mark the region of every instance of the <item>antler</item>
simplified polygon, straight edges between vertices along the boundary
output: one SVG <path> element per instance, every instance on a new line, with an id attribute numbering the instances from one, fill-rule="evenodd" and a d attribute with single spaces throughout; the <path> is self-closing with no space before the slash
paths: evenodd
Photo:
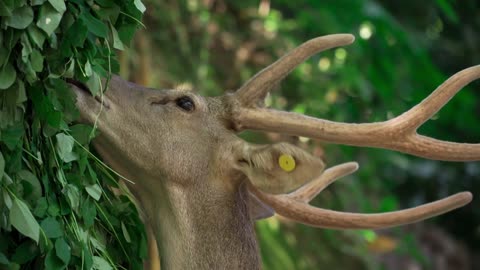
<path id="1" fill-rule="evenodd" d="M 439 140 L 417 134 L 417 129 L 437 112 L 462 88 L 474 80 L 480 78 L 480 65 L 465 69 L 452 76 L 419 104 L 396 118 L 382 122 L 357 124 L 335 122 L 311 117 L 295 113 L 257 107 L 257 102 L 264 97 L 279 80 L 283 79 L 293 68 L 315 53 L 330 48 L 351 43 L 354 39 L 352 35 L 341 34 L 321 37 L 308 41 L 260 72 L 233 94 L 234 102 L 232 118 L 236 129 L 240 131 L 246 129 L 278 132 L 293 135 L 313 138 L 328 142 L 359 146 L 364 146 L 390 149 L 430 159 L 457 161 L 467 161 L 480 160 L 480 144 L 457 143 Z"/>
<path id="2" fill-rule="evenodd" d="M 469 192 L 462 192 L 441 200 L 404 210 L 384 213 L 372 214 L 360 214 L 334 211 L 310 206 L 308 202 L 332 182 L 341 177 L 352 173 L 358 169 L 358 163 L 352 162 L 335 166 L 325 171 L 324 174 L 296 191 L 286 195 L 273 195 L 262 192 L 249 184 L 249 188 L 252 193 L 262 201 L 272 207 L 278 214 L 304 224 L 317 227 L 336 229 L 378 229 L 402 225 L 417 222 L 452 210 L 463 206 L 472 200 L 472 194 Z"/>

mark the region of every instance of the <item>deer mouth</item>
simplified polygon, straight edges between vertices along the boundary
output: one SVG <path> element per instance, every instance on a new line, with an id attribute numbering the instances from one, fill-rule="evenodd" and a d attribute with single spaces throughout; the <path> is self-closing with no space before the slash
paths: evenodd
<path id="1" fill-rule="evenodd" d="M 76 93 L 77 95 L 79 94 L 83 96 L 88 96 L 93 97 L 94 100 L 100 104 L 103 104 L 104 108 L 110 109 L 110 106 L 108 100 L 106 100 L 105 96 L 93 96 L 88 86 L 83 83 L 79 81 L 68 78 L 67 77 L 66 81 Z"/>

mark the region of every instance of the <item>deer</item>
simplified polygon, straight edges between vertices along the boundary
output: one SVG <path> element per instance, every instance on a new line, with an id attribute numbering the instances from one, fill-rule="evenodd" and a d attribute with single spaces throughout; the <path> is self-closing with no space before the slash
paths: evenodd
<path id="1" fill-rule="evenodd" d="M 428 159 L 460 162 L 480 160 L 480 144 L 448 142 L 417 134 L 417 129 L 441 109 L 460 89 L 480 77 L 480 65 L 464 69 L 448 79 L 420 103 L 397 117 L 382 122 L 366 123 L 342 123 L 265 107 L 264 101 L 267 94 L 296 67 L 313 55 L 325 50 L 354 43 L 354 36 L 349 34 L 333 34 L 315 38 L 305 42 L 259 72 L 236 90 L 214 97 L 204 97 L 187 90 L 156 90 L 132 83 L 114 75 L 102 84 L 107 89 L 101 97 L 93 97 L 85 86 L 73 81 L 69 83 L 75 94 L 82 121 L 91 124 L 96 123 L 100 133 L 93 141 L 93 146 L 104 161 L 120 174 L 134 183 L 125 183 L 137 200 L 145 216 L 145 222 L 151 229 L 157 242 L 162 269 L 260 269 L 261 263 L 254 228 L 255 220 L 270 217 L 275 213 L 299 223 L 320 228 L 343 229 L 380 229 L 412 223 L 445 213 L 468 204 L 472 199 L 471 192 L 461 192 L 440 200 L 404 210 L 370 214 L 342 212 L 312 206 L 308 203 L 334 181 L 355 172 L 359 166 L 356 162 L 348 162 L 327 168 L 322 160 L 297 146 L 284 142 L 262 145 L 248 143 L 236 135 L 242 131 L 251 130 L 307 137 L 324 142 L 361 147 L 383 148 Z"/>

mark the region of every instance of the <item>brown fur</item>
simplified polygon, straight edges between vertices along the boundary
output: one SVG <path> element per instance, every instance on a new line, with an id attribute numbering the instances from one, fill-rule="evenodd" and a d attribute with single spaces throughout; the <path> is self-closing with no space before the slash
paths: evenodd
<path id="1" fill-rule="evenodd" d="M 95 147 L 108 164 L 125 177 L 134 181 L 129 187 L 138 200 L 146 216 L 145 220 L 153 229 L 158 245 L 163 269 L 221 269 L 227 267 L 231 269 L 259 269 L 260 265 L 252 218 L 248 209 L 257 205 L 255 215 L 264 216 L 272 213 L 256 199 L 249 203 L 249 194 L 243 184 L 247 179 L 264 191 L 277 193 L 290 191 L 297 188 L 323 171 L 324 165 L 322 161 L 294 146 L 283 143 L 269 146 L 248 144 L 235 136 L 228 119 L 229 105 L 228 98 L 205 98 L 188 91 L 164 90 L 152 90 L 125 81 L 114 76 L 104 98 L 109 105 L 98 118 L 99 136 L 94 142 Z M 93 124 L 102 105 L 91 96 L 77 89 L 77 103 L 84 121 Z M 282 153 L 291 154 L 297 161 L 297 169 L 289 173 L 282 171 L 278 164 L 278 156 Z M 175 100 L 182 96 L 189 96 L 195 102 L 195 111 L 185 112 L 175 104 Z"/>

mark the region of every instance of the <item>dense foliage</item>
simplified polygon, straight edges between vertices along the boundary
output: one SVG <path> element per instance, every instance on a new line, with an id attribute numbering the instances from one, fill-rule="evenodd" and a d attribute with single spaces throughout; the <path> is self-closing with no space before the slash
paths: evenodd
<path id="1" fill-rule="evenodd" d="M 146 252 L 144 228 L 130 199 L 115 190 L 124 188 L 116 183 L 119 177 L 91 154 L 88 145 L 94 133 L 91 127 L 72 123 L 78 114 L 63 78 L 74 78 L 87 84 L 93 92 L 100 95 L 99 78 L 116 71 L 132 81 L 159 88 L 193 88 L 205 95 L 213 95 L 235 89 L 256 72 L 307 39 L 326 34 L 344 32 L 356 34 L 357 40 L 353 45 L 322 53 L 299 67 L 279 85 L 269 101 L 272 107 L 339 121 L 360 122 L 383 120 L 398 114 L 417 103 L 449 76 L 463 68 L 480 63 L 480 21 L 478 1 L 417 1 L 337 0 L 333 1 L 293 0 L 144 0 L 147 10 L 143 23 L 147 28 L 137 33 L 132 50 L 126 47 L 140 23 L 143 6 L 139 0 L 1 0 L 0 9 L 0 269 L 62 269 L 67 267 L 77 269 L 139 269 Z M 325 145 L 316 141 L 273 134 L 243 133 L 242 137 L 255 142 L 285 140 L 296 144 L 322 157 L 331 165 L 353 160 L 360 161 L 360 171 L 324 191 L 313 203 L 322 207 L 355 212 L 372 212 L 387 211 L 420 204 L 463 190 L 480 191 L 480 166 L 478 162 L 458 163 L 428 161 L 389 151 Z M 418 246 L 423 244 L 414 230 L 406 227 L 385 231 L 340 231 L 322 230 L 294 224 L 275 217 L 256 224 L 265 269 L 387 269 L 387 260 L 396 258 L 400 262 L 413 262 L 428 270 L 434 260 Z M 420 129 L 421 133 L 438 138 L 466 142 L 478 142 L 480 100 L 477 83 L 462 91 L 439 114 Z M 454 261 L 466 253 L 478 257 L 480 238 L 476 225 L 480 224 L 480 210 L 470 206 L 418 226 L 441 226 L 451 237 L 462 241 L 469 251 L 456 251 Z M 115 49 L 122 50 L 116 61 Z"/>
<path id="2" fill-rule="evenodd" d="M 94 95 L 101 95 L 100 78 L 108 78 L 109 74 L 118 70 L 114 49 L 123 49 L 130 41 L 140 22 L 145 6 L 138 0 L 124 1 L 102 0 L 47 0 L 1 0 L 0 5 L 0 182 L 0 269 L 143 269 L 142 259 L 146 256 L 146 239 L 143 226 L 134 205 L 126 195 L 115 195 L 114 190 L 119 188 L 116 175 L 88 151 L 88 144 L 94 133 L 92 127 L 72 123 L 78 116 L 74 96 L 63 78 L 73 78 L 86 84 Z"/>

